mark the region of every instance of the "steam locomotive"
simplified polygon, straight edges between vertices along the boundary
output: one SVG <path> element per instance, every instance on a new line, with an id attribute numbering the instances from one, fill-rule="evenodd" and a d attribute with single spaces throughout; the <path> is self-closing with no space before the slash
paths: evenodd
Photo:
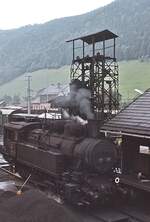
<path id="1" fill-rule="evenodd" d="M 50 120 L 49 124 L 44 126 L 39 122 L 11 122 L 6 124 L 4 128 L 4 144 L 2 152 L 7 160 L 11 163 L 15 164 L 16 170 L 25 180 L 31 173 L 33 178 L 40 178 L 40 182 L 47 183 L 51 190 L 62 196 L 67 201 L 74 204 L 93 204 L 99 201 L 104 203 L 111 199 L 113 195 L 114 185 L 115 187 L 113 169 L 115 165 L 115 146 L 112 142 L 102 138 L 98 138 L 97 133 L 97 128 L 94 120 L 88 121 L 88 124 L 83 125 L 73 120 L 62 120 Z"/>

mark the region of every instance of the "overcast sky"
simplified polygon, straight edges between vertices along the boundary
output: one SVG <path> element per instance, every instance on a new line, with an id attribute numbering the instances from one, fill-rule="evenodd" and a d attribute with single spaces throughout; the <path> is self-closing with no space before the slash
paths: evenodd
<path id="1" fill-rule="evenodd" d="M 105 5 L 113 1 L 114 0 L 0 0 L 0 29 L 10 29 L 15 28 L 29 24 L 32 24 L 43 23 L 50 20 L 57 18 L 68 16 L 81 14 L 92 10 Z"/>

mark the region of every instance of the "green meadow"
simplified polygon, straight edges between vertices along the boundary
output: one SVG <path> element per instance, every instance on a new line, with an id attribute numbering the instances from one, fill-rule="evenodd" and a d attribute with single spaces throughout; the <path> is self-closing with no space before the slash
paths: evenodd
<path id="1" fill-rule="evenodd" d="M 68 83 L 70 75 L 69 70 L 70 72 L 70 66 L 65 66 L 58 69 L 48 69 L 40 70 L 30 73 L 26 73 L 11 81 L 1 86 L 0 87 L 0 95 L 1 99 L 4 95 L 9 95 L 11 96 L 18 95 L 22 97 L 26 97 L 27 85 L 27 76 L 31 76 L 31 85 L 32 93 L 34 94 L 40 89 L 47 87 L 49 84 L 61 82 L 59 83 Z M 143 91 L 150 87 L 150 62 L 140 62 L 136 60 L 132 60 L 134 61 L 127 61 L 119 62 L 119 90 L 122 96 L 123 100 L 128 100 L 134 98 L 137 94 L 137 92 L 135 92 L 135 88 Z"/>

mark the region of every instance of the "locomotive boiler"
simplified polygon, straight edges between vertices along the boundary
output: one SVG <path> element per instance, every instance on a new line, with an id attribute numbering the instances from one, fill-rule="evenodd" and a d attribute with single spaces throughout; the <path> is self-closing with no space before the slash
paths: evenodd
<path id="1" fill-rule="evenodd" d="M 50 120 L 49 124 L 43 127 L 39 122 L 11 122 L 6 124 L 4 130 L 4 140 L 3 153 L 7 160 L 15 165 L 16 169 L 25 180 L 30 173 L 33 178 L 38 178 L 39 182 L 47 183 L 51 190 L 61 195 L 66 200 L 72 203 L 79 204 L 87 204 L 96 203 L 97 201 L 106 202 L 112 197 L 113 193 L 114 180 L 113 175 L 113 169 L 115 161 L 114 151 L 115 145 L 111 142 L 105 139 L 99 138 L 97 136 L 97 131 L 95 121 L 91 121 L 87 124 L 83 125 L 72 120 Z"/>

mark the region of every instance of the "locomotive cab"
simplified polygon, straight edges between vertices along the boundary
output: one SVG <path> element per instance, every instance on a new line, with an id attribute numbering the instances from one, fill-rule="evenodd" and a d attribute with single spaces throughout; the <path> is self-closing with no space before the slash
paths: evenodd
<path id="1" fill-rule="evenodd" d="M 31 129 L 40 125 L 39 123 L 34 123 L 16 122 L 12 122 L 4 125 L 4 145 L 1 152 L 10 158 L 16 158 L 17 152 L 17 146 L 18 142 L 23 141 L 25 140 L 27 135 L 28 131 L 26 131 L 26 128 Z"/>

